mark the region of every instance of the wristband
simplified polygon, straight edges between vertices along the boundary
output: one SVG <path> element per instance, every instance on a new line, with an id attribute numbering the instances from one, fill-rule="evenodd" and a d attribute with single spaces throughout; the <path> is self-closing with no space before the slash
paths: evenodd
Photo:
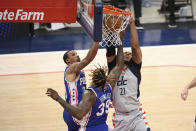
<path id="1" fill-rule="evenodd" d="M 58 96 L 56 100 L 57 102 L 58 100 L 59 99 L 62 97 Z"/>

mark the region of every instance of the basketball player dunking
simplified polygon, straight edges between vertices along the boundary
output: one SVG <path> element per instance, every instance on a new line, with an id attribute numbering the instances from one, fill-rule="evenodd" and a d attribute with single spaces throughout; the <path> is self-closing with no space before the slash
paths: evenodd
<path id="1" fill-rule="evenodd" d="M 139 45 L 138 36 L 134 22 L 133 18 L 130 18 L 130 25 L 131 41 L 132 53 L 130 52 L 124 52 L 124 61 L 123 70 L 120 77 L 119 78 L 113 91 L 113 105 L 115 109 L 115 115 L 113 118 L 114 130 L 117 131 L 149 131 L 150 129 L 144 119 L 143 116 L 140 106 L 141 105 L 138 99 L 140 95 L 139 89 L 139 85 L 141 80 L 141 71 L 140 73 L 142 62 L 142 53 Z M 107 53 L 106 53 L 109 71 L 115 66 L 116 62 L 115 47 L 113 46 L 109 46 L 111 47 L 107 47 Z M 121 35 L 121 41 L 125 35 Z"/>

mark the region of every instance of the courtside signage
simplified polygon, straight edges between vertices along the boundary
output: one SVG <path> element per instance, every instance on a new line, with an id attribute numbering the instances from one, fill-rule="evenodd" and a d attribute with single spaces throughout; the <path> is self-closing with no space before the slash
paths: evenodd
<path id="1" fill-rule="evenodd" d="M 37 22 L 44 23 L 75 23 L 77 18 L 77 0 L 0 0 L 0 22 L 10 22 L 33 23 Z"/>
<path id="2" fill-rule="evenodd" d="M 5 11 L 0 11 L 0 20 L 3 21 L 17 21 L 17 20 L 22 22 L 23 21 L 43 21 L 44 19 L 44 17 L 45 13 L 43 12 L 27 12 L 22 9 L 18 9 L 14 12 L 10 11 L 7 9 L 3 10 Z"/>
<path id="3" fill-rule="evenodd" d="M 57 8 L 0 8 L 0 22 L 14 22 L 31 23 L 37 22 L 44 23 L 59 22 L 59 23 L 63 22 L 62 23 L 68 22 L 66 23 L 72 23 L 76 22 L 77 13 L 75 8 L 72 8 L 61 7 Z M 68 12 L 73 12 L 71 13 L 66 13 Z"/>

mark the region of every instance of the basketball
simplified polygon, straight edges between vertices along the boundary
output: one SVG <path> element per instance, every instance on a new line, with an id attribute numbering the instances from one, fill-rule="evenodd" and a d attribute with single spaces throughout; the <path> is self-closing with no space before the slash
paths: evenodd
<path id="1" fill-rule="evenodd" d="M 122 19 L 121 16 L 115 15 L 110 15 L 106 14 L 103 20 L 103 24 L 106 28 L 107 29 L 113 31 L 120 29 L 120 26 L 121 28 L 123 21 L 122 23 Z"/>

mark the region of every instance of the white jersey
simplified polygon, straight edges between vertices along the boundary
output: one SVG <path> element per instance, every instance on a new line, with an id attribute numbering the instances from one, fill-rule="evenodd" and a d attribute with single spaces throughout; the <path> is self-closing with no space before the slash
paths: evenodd
<path id="1" fill-rule="evenodd" d="M 132 59 L 131 60 L 127 69 L 123 71 L 122 72 L 119 78 L 113 91 L 113 104 L 116 112 L 129 112 L 133 110 L 138 109 L 140 105 L 140 103 L 138 99 L 139 95 L 139 86 L 141 79 L 141 74 L 140 72 L 141 68 L 141 64 L 138 64 L 134 63 Z"/>

